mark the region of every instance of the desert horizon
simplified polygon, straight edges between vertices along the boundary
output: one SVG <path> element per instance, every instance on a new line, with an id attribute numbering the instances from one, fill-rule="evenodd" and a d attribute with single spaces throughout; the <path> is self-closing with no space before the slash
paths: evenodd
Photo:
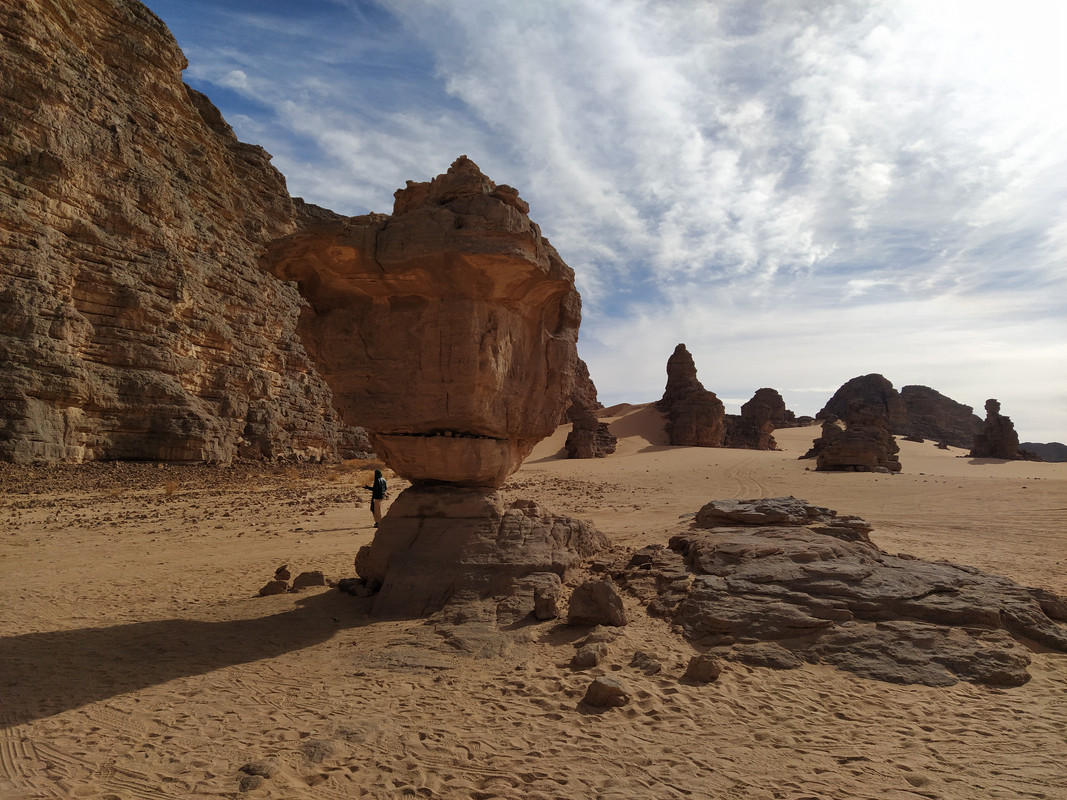
<path id="1" fill-rule="evenodd" d="M 0 792 L 4 797 L 87 796 L 123 798 L 296 797 L 657 798 L 1058 797 L 1067 787 L 1060 765 L 1067 756 L 1067 666 L 1064 655 L 1031 643 L 1030 681 L 1019 687 L 897 685 L 814 663 L 783 671 L 726 660 L 718 680 L 700 685 L 682 679 L 688 661 L 698 650 L 625 595 L 629 624 L 606 635 L 608 656 L 590 670 L 571 668 L 575 646 L 591 633 L 556 620 L 518 624 L 507 632 L 446 642 L 422 619 L 382 620 L 369 616 L 370 602 L 324 586 L 265 598 L 256 593 L 282 564 L 294 573 L 319 569 L 332 581 L 353 575 L 352 557 L 374 534 L 365 486 L 372 464 L 353 462 L 330 465 L 242 464 L 228 467 L 127 464 L 2 468 L 3 653 Z M 776 429 L 777 452 L 664 445 L 663 417 L 648 403 L 606 408 L 601 416 L 619 439 L 616 454 L 602 459 L 562 459 L 566 427 L 539 444 L 500 493 L 594 522 L 619 553 L 668 542 L 708 500 L 792 495 L 871 522 L 873 541 L 884 551 L 965 564 L 1066 595 L 1063 517 L 1067 464 L 977 461 L 929 443 L 900 442 L 902 471 L 898 474 L 817 472 L 799 458 L 819 428 Z M 615 677 L 632 695 L 626 707 L 594 710 L 580 702 L 596 675 Z M 387 472 L 390 503 L 405 484 Z"/>

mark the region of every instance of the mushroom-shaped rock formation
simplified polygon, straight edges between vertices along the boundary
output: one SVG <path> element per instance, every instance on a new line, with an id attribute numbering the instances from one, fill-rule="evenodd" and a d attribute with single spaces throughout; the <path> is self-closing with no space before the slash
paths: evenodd
<path id="1" fill-rule="evenodd" d="M 376 214 L 319 221 L 269 244 L 262 266 L 282 279 L 295 281 L 309 304 L 299 322 L 302 341 L 334 395 L 334 401 L 344 420 L 356 420 L 369 431 L 374 449 L 399 475 L 412 481 L 498 487 L 540 440 L 553 432 L 569 400 L 574 376 L 580 304 L 573 273 L 527 215 L 528 207 L 513 188 L 494 184 L 464 155 L 443 176 L 396 191 L 393 216 Z"/>
<path id="2" fill-rule="evenodd" d="M 380 457 L 411 484 L 393 503 L 370 545 L 361 549 L 355 563 L 365 591 L 380 589 L 372 609 L 379 616 L 420 616 L 497 597 L 510 609 L 536 607 L 537 575 L 565 581 L 577 563 L 608 545 L 592 525 L 554 515 L 525 500 L 506 508 L 494 490 L 517 468 L 536 443 L 554 431 L 571 397 L 577 361 L 576 346 L 581 307 L 572 272 L 527 216 L 528 207 L 513 188 L 495 185 L 464 155 L 429 183 L 410 183 L 396 193 L 394 214 L 322 219 L 270 244 L 262 265 L 279 278 L 296 281 L 308 304 L 298 325 L 302 341 L 330 389 L 342 418 L 361 421 Z"/>

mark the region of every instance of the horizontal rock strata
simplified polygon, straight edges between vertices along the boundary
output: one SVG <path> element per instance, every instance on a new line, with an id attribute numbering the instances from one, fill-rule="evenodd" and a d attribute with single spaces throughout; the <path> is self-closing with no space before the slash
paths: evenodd
<path id="1" fill-rule="evenodd" d="M 163 23 L 135 0 L 5 0 L 0 21 L 0 353 L 0 459 L 22 462 L 140 459 L 225 462 L 236 457 L 332 457 L 348 433 L 331 408 L 330 393 L 308 359 L 295 331 L 302 302 L 296 290 L 259 271 L 256 260 L 267 242 L 292 231 L 310 209 L 289 197 L 284 180 L 261 147 L 240 143 L 209 99 L 181 82 L 186 60 Z"/>

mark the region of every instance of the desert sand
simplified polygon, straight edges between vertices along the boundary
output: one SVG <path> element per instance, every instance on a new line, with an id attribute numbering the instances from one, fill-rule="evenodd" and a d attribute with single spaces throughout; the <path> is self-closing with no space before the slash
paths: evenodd
<path id="1" fill-rule="evenodd" d="M 319 569 L 332 579 L 352 576 L 355 551 L 373 537 L 367 490 L 372 464 L 214 468 L 122 464 L 48 468 L 0 467 L 0 798 L 41 798 L 477 798 L 1067 798 L 1067 657 L 1035 647 L 1029 684 L 998 690 L 964 683 L 946 688 L 886 684 L 817 665 L 781 672 L 726 662 L 719 680 L 702 686 L 680 680 L 694 649 L 630 598 L 629 617 L 605 662 L 585 672 L 569 668 L 575 642 L 587 633 L 553 621 L 524 625 L 503 638 L 447 643 L 421 620 L 383 621 L 368 616 L 369 601 L 324 588 L 270 597 L 255 596 L 282 563 L 294 572 Z M 968 564 L 1067 595 L 1067 464 L 977 461 L 958 450 L 902 441 L 900 475 L 816 473 L 813 461 L 799 461 L 819 428 L 776 430 L 779 452 L 665 447 L 661 417 L 645 404 L 605 410 L 620 447 L 607 459 L 571 461 L 560 457 L 566 429 L 541 443 L 501 491 L 596 523 L 620 549 L 666 542 L 709 499 L 791 495 L 869 520 L 882 549 Z M 579 702 L 598 673 L 619 678 L 633 694 L 629 705 L 593 713 Z M 663 663 L 652 676 L 629 664 L 638 650 Z M 392 479 L 391 499 L 404 485 Z"/>

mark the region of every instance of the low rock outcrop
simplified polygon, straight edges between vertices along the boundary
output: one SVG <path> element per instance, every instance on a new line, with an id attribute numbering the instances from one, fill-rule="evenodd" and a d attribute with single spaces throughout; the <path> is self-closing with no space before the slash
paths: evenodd
<path id="1" fill-rule="evenodd" d="M 555 430 L 573 387 L 580 304 L 573 273 L 527 215 L 528 206 L 511 187 L 495 185 L 465 155 L 454 162 L 447 173 L 397 191 L 392 216 L 377 214 L 315 222 L 270 244 L 261 265 L 277 277 L 296 282 L 307 302 L 298 327 L 304 344 L 333 393 L 336 406 L 346 421 L 358 420 L 368 431 L 375 450 L 399 475 L 414 482 L 441 481 L 478 486 L 499 486 L 520 464 L 536 443 Z"/>
<path id="2" fill-rule="evenodd" d="M 803 661 L 829 664 L 864 676 L 893 682 L 948 686 L 960 679 L 993 685 L 1016 686 L 1029 680 L 1027 640 L 1067 653 L 1067 630 L 1045 611 L 1058 609 L 1064 600 L 969 567 L 886 554 L 871 542 L 867 522 L 792 498 L 714 501 L 700 509 L 690 531 L 672 537 L 669 547 L 649 546 L 633 555 L 626 569 L 616 573 L 615 580 L 647 603 L 650 613 L 668 618 L 689 640 L 733 658 L 788 667 Z M 768 643 L 778 646 L 782 653 L 770 659 L 766 652 L 745 654 Z"/>
<path id="3" fill-rule="evenodd" d="M 802 458 L 817 458 L 817 471 L 886 472 L 899 472 L 902 466 L 897 458 L 899 447 L 890 432 L 881 408 L 855 401 L 849 406 L 848 415 L 843 428 L 835 419 L 824 419 L 821 436 L 813 442 L 813 446 Z"/>
<path id="4" fill-rule="evenodd" d="M 973 445 L 969 455 L 976 458 L 991 458 L 1012 460 L 1022 458 L 1018 435 L 1009 417 L 1000 414 L 1000 403 L 995 399 L 988 399 L 985 404 L 986 418 L 981 431 L 974 436 Z"/>
<path id="5" fill-rule="evenodd" d="M 121 459 L 226 462 L 234 458 L 335 458 L 339 446 L 370 447 L 338 421 L 329 391 L 315 371 L 295 332 L 302 300 L 296 291 L 258 270 L 256 261 L 266 242 L 289 233 L 317 210 L 289 197 L 284 179 L 261 147 L 241 143 L 209 99 L 181 82 L 186 59 L 164 24 L 136 0 L 10 0 L 0 17 L 0 244 L 0 459 L 22 463 Z"/>
<path id="6" fill-rule="evenodd" d="M 726 430 L 724 405 L 713 392 L 706 390 L 697 378 L 697 372 L 693 358 L 683 343 L 679 343 L 667 363 L 667 381 L 663 397 L 655 405 L 656 409 L 665 414 L 667 419 L 666 430 L 671 445 L 686 446 L 721 447 L 724 441 Z"/>

